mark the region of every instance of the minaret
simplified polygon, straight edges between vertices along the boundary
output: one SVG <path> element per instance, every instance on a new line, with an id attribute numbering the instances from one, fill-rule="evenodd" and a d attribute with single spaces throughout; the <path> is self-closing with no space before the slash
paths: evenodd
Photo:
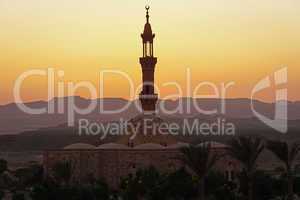
<path id="1" fill-rule="evenodd" d="M 142 73 L 143 87 L 139 97 L 142 107 L 144 114 L 154 114 L 156 109 L 156 105 L 157 99 L 158 99 L 157 94 L 154 93 L 154 78 L 155 66 L 157 62 L 157 58 L 154 55 L 153 40 L 155 36 L 152 32 L 151 26 L 149 22 L 149 6 L 146 6 L 146 23 L 144 27 L 144 31 L 141 35 L 143 44 L 143 55 L 140 59 L 140 63 L 142 68 Z"/>
<path id="2" fill-rule="evenodd" d="M 125 134 L 124 136 L 120 137 L 117 143 L 123 144 L 127 144 L 128 146 L 133 147 L 142 144 L 151 143 L 160 144 L 166 146 L 177 143 L 176 138 L 171 134 L 167 128 L 161 128 L 166 126 L 164 125 L 166 124 L 160 125 L 164 122 L 159 116 L 155 115 L 156 111 L 156 103 L 158 99 L 158 95 L 155 93 L 154 84 L 154 78 L 155 66 L 157 62 L 157 58 L 154 55 L 153 40 L 155 36 L 152 32 L 151 26 L 149 22 L 149 6 L 146 6 L 146 22 L 143 33 L 141 34 L 143 47 L 143 53 L 139 60 L 141 65 L 142 71 L 142 77 L 143 85 L 142 90 L 139 95 L 139 99 L 142 106 L 143 114 L 140 114 L 129 120 L 128 126 L 126 131 L 131 134 Z"/>

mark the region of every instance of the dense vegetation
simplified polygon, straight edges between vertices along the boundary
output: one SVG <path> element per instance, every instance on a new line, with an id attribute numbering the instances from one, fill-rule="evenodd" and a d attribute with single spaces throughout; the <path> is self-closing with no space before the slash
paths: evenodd
<path id="1" fill-rule="evenodd" d="M 185 167 L 169 173 L 163 173 L 153 167 L 137 170 L 136 174 L 131 174 L 121 179 L 119 188 L 116 190 L 111 189 L 103 180 L 95 180 L 92 178 L 87 182 L 81 184 L 72 182 L 72 166 L 70 162 L 66 161 L 58 163 L 53 168 L 53 178 L 45 180 L 43 178 L 43 170 L 41 166 L 34 164 L 26 168 L 18 169 L 12 172 L 7 167 L 7 162 L 4 160 L 0 160 L 0 199 L 3 199 L 4 194 L 10 192 L 14 200 L 30 199 L 35 200 L 62 200 L 66 199 L 75 200 L 107 200 L 111 199 L 136 200 L 144 199 L 147 200 L 183 200 L 187 199 L 216 200 L 265 200 L 286 199 L 291 200 L 300 195 L 300 177 L 297 177 L 297 169 L 295 161 L 300 149 L 299 143 L 289 143 L 277 141 L 265 141 L 256 137 L 238 137 L 229 142 L 228 154 L 241 163 L 242 169 L 237 175 L 235 180 L 229 181 L 224 175 L 214 170 L 214 166 L 220 157 L 212 152 L 210 143 L 205 143 L 199 146 L 191 146 L 181 149 L 183 155 L 178 158 L 185 163 Z M 284 167 L 277 167 L 273 174 L 258 169 L 257 160 L 260 155 L 266 148 L 275 154 L 280 162 L 281 161 Z"/>

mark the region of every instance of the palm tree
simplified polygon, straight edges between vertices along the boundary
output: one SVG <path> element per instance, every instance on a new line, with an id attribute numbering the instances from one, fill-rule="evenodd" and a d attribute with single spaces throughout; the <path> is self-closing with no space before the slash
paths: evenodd
<path id="1" fill-rule="evenodd" d="M 205 183 L 205 178 L 208 174 L 209 171 L 213 168 L 220 156 L 213 152 L 212 151 L 211 144 L 206 142 L 207 143 L 202 143 L 201 145 L 195 146 L 191 145 L 187 147 L 185 147 L 181 149 L 181 154 L 180 159 L 188 168 L 194 172 L 200 181 L 200 192 L 200 199 L 203 200 L 205 199 L 205 188 L 204 181 Z"/>
<path id="2" fill-rule="evenodd" d="M 267 142 L 267 147 L 285 166 L 285 171 L 287 175 L 288 183 L 288 193 L 287 198 L 288 200 L 292 200 L 293 198 L 293 192 L 294 166 L 295 161 L 300 150 L 300 143 L 296 142 L 289 144 L 287 142 L 279 141 L 273 141 L 271 140 Z"/>
<path id="3" fill-rule="evenodd" d="M 257 160 L 264 148 L 264 143 L 262 139 L 258 137 L 242 136 L 232 139 L 229 143 L 228 151 L 230 156 L 240 162 L 246 174 L 248 183 L 248 200 L 253 200 L 253 183 L 254 177 L 257 167 Z"/>

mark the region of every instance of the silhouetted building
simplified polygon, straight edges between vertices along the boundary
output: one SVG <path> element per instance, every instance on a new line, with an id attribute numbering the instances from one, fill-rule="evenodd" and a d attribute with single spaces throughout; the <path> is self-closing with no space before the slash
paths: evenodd
<path id="1" fill-rule="evenodd" d="M 146 16 L 146 24 L 145 24 L 143 33 L 141 34 L 143 45 L 143 55 L 140 59 L 140 63 L 142 68 L 142 73 L 143 87 L 139 97 L 140 101 L 142 105 L 142 108 L 145 114 L 153 114 L 155 111 L 156 104 L 158 97 L 156 93 L 155 95 L 154 84 L 154 80 L 155 66 L 157 62 L 157 58 L 155 57 L 154 56 L 154 50 L 153 43 L 155 36 L 152 32 L 151 24 L 149 22 L 149 7 L 150 6 L 146 7 L 147 11 Z"/>
<path id="2" fill-rule="evenodd" d="M 44 171 L 46 177 L 52 177 L 52 169 L 55 164 L 62 161 L 70 161 L 73 169 L 72 178 L 72 182 L 83 182 L 92 178 L 97 179 L 104 178 L 109 185 L 116 188 L 120 182 L 120 178 L 130 174 L 134 174 L 138 169 L 145 168 L 152 166 L 161 171 L 173 171 L 184 165 L 177 159 L 180 154 L 180 148 L 190 145 L 186 143 L 178 142 L 167 130 L 163 133 L 156 128 L 164 121 L 155 114 L 157 98 L 154 89 L 154 72 L 157 59 L 154 55 L 153 40 L 155 35 L 152 32 L 151 26 L 149 22 L 149 7 L 146 7 L 147 12 L 146 16 L 147 20 L 143 32 L 141 36 L 143 40 L 143 57 L 139 58 L 142 69 L 143 79 L 143 88 L 139 97 L 143 110 L 142 114 L 130 120 L 130 123 L 138 127 L 136 136 L 128 135 L 120 136 L 115 143 L 111 143 L 103 144 L 97 147 L 89 144 L 80 143 L 68 145 L 63 149 L 44 151 Z M 237 167 L 236 163 L 232 161 L 227 157 L 223 157 L 218 163 L 216 167 L 225 174 L 232 173 Z M 214 142 L 212 145 L 213 150 L 223 155 L 226 150 L 226 146 L 222 144 Z"/>

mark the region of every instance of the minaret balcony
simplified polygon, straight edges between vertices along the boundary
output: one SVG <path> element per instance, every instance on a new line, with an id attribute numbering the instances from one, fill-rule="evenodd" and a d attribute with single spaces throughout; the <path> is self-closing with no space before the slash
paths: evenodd
<path id="1" fill-rule="evenodd" d="M 155 66 L 157 62 L 157 58 L 156 57 L 152 57 L 148 56 L 146 57 L 142 57 L 138 60 L 140 60 L 140 64 L 144 67 L 153 67 Z"/>
<path id="2" fill-rule="evenodd" d="M 158 95 L 156 94 L 146 94 L 140 93 L 139 96 L 140 99 L 144 99 L 145 100 L 149 99 L 150 101 L 150 99 L 153 100 L 151 99 L 156 100 L 158 99 Z"/>

